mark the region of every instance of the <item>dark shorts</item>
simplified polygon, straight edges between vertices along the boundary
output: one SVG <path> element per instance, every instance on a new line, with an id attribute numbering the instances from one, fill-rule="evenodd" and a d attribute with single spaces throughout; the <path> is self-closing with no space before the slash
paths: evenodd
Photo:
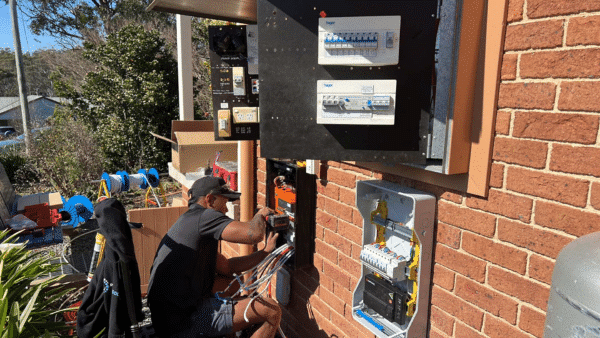
<path id="1" fill-rule="evenodd" d="M 189 328 L 177 333 L 174 337 L 183 338 L 203 336 L 209 337 L 229 335 L 232 331 L 233 325 L 233 305 L 232 301 L 224 302 L 215 298 L 208 298 L 203 301 L 195 312 L 191 316 L 191 320 L 192 324 Z"/>

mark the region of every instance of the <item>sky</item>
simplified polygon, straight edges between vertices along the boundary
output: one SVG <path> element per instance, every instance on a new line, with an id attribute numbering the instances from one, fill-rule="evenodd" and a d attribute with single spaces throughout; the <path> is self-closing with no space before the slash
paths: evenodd
<path id="1" fill-rule="evenodd" d="M 18 9 L 18 14 L 22 53 L 32 52 L 38 49 L 60 48 L 60 46 L 55 44 L 55 39 L 50 36 L 36 36 L 27 28 L 28 24 L 27 17 Z M 14 51 L 12 24 L 10 12 L 10 6 L 5 4 L 4 0 L 0 0 L 0 48 L 9 48 Z"/>

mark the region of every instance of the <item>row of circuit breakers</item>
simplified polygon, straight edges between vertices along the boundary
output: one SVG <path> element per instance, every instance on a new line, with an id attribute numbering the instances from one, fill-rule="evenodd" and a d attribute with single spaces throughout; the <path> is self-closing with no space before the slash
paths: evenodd
<path id="1" fill-rule="evenodd" d="M 209 36 L 213 101 L 213 110 L 215 118 L 215 135 L 217 139 L 233 140 L 258 139 L 260 116 L 258 99 L 260 91 L 258 68 L 258 32 L 256 24 L 242 26 L 209 26 Z M 369 67 L 398 64 L 399 54 L 400 16 L 344 17 L 319 19 L 318 36 L 318 64 L 354 67 Z M 363 79 L 359 80 L 319 80 L 315 89 L 317 93 L 317 104 L 315 108 L 315 117 L 317 124 L 368 125 L 393 125 L 395 121 L 396 89 L 396 80 L 378 79 Z"/>

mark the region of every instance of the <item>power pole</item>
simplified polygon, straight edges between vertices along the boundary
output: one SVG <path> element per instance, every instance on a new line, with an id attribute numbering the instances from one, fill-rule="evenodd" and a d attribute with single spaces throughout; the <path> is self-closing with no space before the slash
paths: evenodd
<path id="1" fill-rule="evenodd" d="M 28 156 L 30 152 L 30 132 L 29 113 L 27 95 L 26 82 L 22 62 L 22 54 L 17 14 L 16 0 L 9 0 L 11 9 L 11 14 L 13 26 L 13 36 L 14 44 L 17 75 L 20 97 L 20 102 L 22 115 L 23 129 L 25 137 L 26 151 Z"/>

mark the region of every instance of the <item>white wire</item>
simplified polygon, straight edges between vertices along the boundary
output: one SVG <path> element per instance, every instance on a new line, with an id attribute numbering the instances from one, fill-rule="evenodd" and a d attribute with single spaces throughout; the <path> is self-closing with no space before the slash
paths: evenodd
<path id="1" fill-rule="evenodd" d="M 150 181 L 148 179 L 147 175 L 141 174 L 145 179 L 147 183 L 148 181 L 149 188 L 150 188 L 155 199 L 157 203 L 158 207 L 161 207 L 160 201 L 159 200 L 155 193 L 154 188 L 150 185 Z"/>
<path id="2" fill-rule="evenodd" d="M 122 177 L 118 175 L 109 175 L 110 182 L 111 186 L 110 192 L 111 194 L 115 194 L 121 192 L 121 190 L 123 183 Z"/>
<path id="3" fill-rule="evenodd" d="M 140 189 L 140 186 L 144 185 L 145 182 L 147 182 L 147 179 L 144 174 L 140 173 L 136 174 L 133 174 L 129 175 L 130 185 L 130 189 L 136 188 L 134 189 Z"/>

